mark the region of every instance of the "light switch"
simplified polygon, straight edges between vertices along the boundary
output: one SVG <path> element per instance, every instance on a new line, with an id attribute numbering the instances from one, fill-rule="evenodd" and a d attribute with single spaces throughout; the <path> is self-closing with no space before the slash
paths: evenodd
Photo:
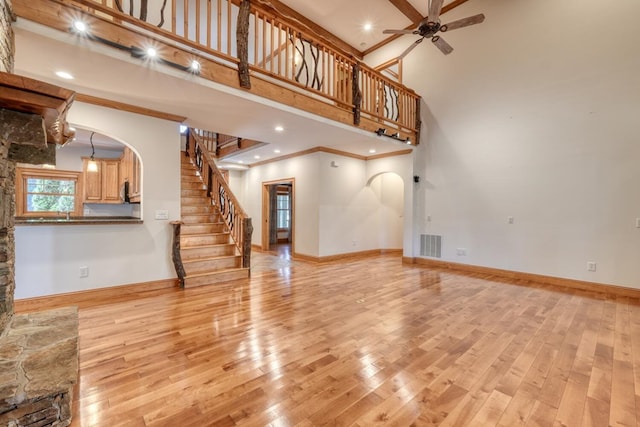
<path id="1" fill-rule="evenodd" d="M 156 210 L 155 213 L 155 219 L 158 220 L 167 220 L 169 219 L 168 210 Z"/>

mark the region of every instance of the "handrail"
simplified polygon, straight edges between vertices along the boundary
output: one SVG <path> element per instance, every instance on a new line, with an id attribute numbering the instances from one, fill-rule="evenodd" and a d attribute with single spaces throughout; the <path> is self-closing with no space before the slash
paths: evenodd
<path id="1" fill-rule="evenodd" d="M 251 238 L 253 230 L 251 219 L 245 212 L 231 190 L 212 158 L 206 143 L 200 135 L 201 130 L 190 128 L 187 135 L 187 141 L 186 154 L 193 159 L 207 190 L 207 196 L 211 198 L 212 204 L 218 207 L 219 211 L 242 258 L 242 268 L 250 268 Z"/>
<path id="2" fill-rule="evenodd" d="M 415 92 L 336 48 L 328 46 L 325 41 L 302 29 L 298 28 L 263 9 L 257 4 L 251 4 L 248 47 L 249 53 L 248 64 L 252 74 L 263 76 L 317 96 L 354 113 L 354 124 L 358 125 L 360 114 L 376 122 L 408 132 L 418 132 L 418 111 L 420 98 Z M 134 31 L 138 28 L 143 34 L 158 36 L 174 42 L 194 48 L 220 61 L 235 64 L 239 63 L 237 49 L 235 16 L 238 12 L 237 0 L 220 0 L 213 2 L 206 0 L 169 0 L 162 2 L 103 0 L 65 0 L 65 3 L 77 4 L 85 11 Z"/>

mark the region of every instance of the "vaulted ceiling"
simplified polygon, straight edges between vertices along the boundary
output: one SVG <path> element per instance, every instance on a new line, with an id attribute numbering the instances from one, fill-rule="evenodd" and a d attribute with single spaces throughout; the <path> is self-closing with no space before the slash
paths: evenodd
<path id="1" fill-rule="evenodd" d="M 309 20 L 311 27 L 315 24 L 321 28 L 316 28 L 320 33 L 323 29 L 332 35 L 349 45 L 361 54 L 365 55 L 388 41 L 397 38 L 381 33 L 385 29 L 396 29 L 415 28 L 420 21 L 428 15 L 428 0 L 324 0 L 320 2 L 316 0 L 253 0 L 258 3 L 270 5 L 281 14 L 294 16 L 296 12 Z M 450 10 L 464 3 L 469 0 L 445 0 L 442 12 L 444 15 Z M 370 29 L 365 29 L 366 24 L 371 25 Z"/>

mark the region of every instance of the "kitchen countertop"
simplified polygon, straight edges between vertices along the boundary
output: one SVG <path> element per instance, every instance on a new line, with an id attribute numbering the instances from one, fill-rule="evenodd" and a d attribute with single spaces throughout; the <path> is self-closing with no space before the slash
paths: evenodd
<path id="1" fill-rule="evenodd" d="M 134 217 L 112 216 L 84 216 L 80 217 L 71 217 L 67 219 L 64 217 L 15 217 L 15 225 L 68 225 L 100 225 L 123 224 L 141 224 L 144 222 L 139 218 Z"/>

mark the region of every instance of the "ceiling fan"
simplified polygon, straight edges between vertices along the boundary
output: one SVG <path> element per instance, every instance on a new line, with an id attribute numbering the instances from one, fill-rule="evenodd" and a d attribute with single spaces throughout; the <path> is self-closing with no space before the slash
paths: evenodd
<path id="1" fill-rule="evenodd" d="M 448 55 L 454 50 L 444 39 L 437 34 L 472 25 L 482 23 L 486 17 L 482 14 L 478 14 L 444 24 L 440 24 L 440 14 L 444 0 L 429 0 L 429 6 L 428 16 L 420 22 L 417 29 L 413 30 L 384 30 L 383 34 L 414 34 L 422 36 L 405 50 L 397 59 L 402 59 L 412 50 L 426 38 L 429 37 L 433 43 L 443 54 Z"/>

